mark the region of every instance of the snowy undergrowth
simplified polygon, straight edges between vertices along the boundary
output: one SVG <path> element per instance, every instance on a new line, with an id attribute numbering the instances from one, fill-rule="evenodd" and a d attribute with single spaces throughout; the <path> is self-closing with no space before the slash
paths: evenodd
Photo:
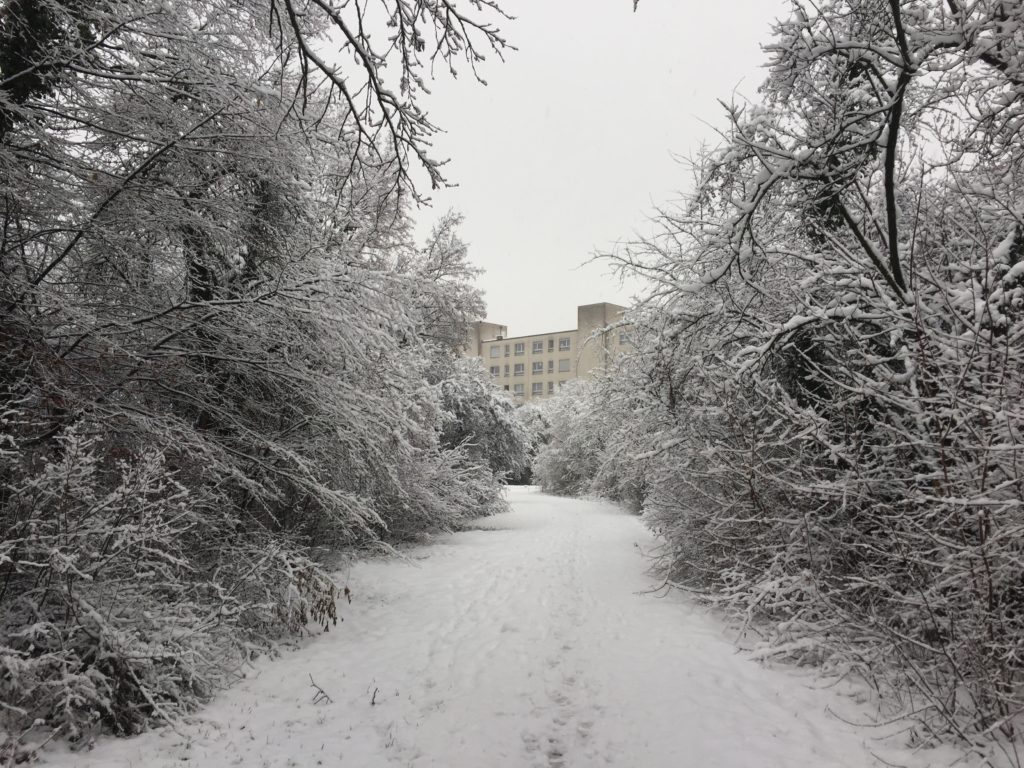
<path id="1" fill-rule="evenodd" d="M 326 35 L 339 17 L 316 7 L 274 30 L 267 27 L 289 16 L 280 2 L 219 0 L 72 2 L 14 0 L 0 11 L 0 439 L 0 753 L 4 762 L 21 758 L 21 735 L 40 727 L 83 747 L 102 730 L 126 735 L 195 708 L 238 674 L 238 667 L 281 637 L 334 622 L 335 589 L 316 553 L 393 542 L 503 509 L 500 479 L 525 463 L 526 440 L 508 402 L 490 388 L 486 371 L 459 359 L 468 326 L 484 309 L 455 214 L 443 216 L 425 243 L 414 242 L 407 163 L 428 129 L 407 97 L 394 128 L 413 132 L 392 146 L 376 129 L 372 140 L 329 82 L 309 81 L 317 67 L 297 67 L 305 41 Z M 442 25 L 436 44 L 477 63 L 471 39 L 499 41 L 489 23 L 467 36 Z M 419 47 L 400 62 L 415 84 Z"/>
<path id="2" fill-rule="evenodd" d="M 1024 764 L 1020 718 L 1024 709 L 1024 337 L 1024 143 L 1024 87 L 1020 69 L 1024 7 L 1019 4 L 839 0 L 826 4 L 796 2 L 766 47 L 770 69 L 758 103 L 730 106 L 722 145 L 699 159 L 695 192 L 657 217 L 655 234 L 609 255 L 623 271 L 649 279 L 651 289 L 626 320 L 635 344 L 606 377 L 551 409 L 558 423 L 535 471 L 552 490 L 599 492 L 641 505 L 645 519 L 666 541 L 667 576 L 765 633 L 760 651 L 856 677 L 874 686 L 884 717 L 906 716 L 910 737 L 924 744 L 950 740 Z"/>

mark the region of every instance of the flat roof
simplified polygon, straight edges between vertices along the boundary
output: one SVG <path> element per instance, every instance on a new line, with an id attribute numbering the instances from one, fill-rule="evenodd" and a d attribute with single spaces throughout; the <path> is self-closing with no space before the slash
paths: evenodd
<path id="1" fill-rule="evenodd" d="M 527 339 L 537 337 L 543 337 L 569 333 L 578 333 L 578 328 L 572 329 L 550 332 L 520 336 L 512 336 L 490 339 L 481 339 L 480 342 L 482 343 L 503 342 L 513 340 Z"/>

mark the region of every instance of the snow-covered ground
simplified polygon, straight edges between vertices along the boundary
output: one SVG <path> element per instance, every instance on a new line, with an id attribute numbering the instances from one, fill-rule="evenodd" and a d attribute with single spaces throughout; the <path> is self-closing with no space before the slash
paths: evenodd
<path id="1" fill-rule="evenodd" d="M 607 504 L 547 497 L 531 489 L 510 489 L 513 512 L 481 521 L 479 529 L 439 538 L 435 543 L 409 551 L 407 560 L 383 559 L 360 563 L 347 575 L 354 602 L 340 606 L 344 622 L 279 659 L 260 662 L 245 681 L 219 696 L 190 723 L 124 740 L 104 739 L 90 752 L 48 751 L 45 764 L 83 768 L 160 768 L 186 764 L 195 768 L 311 766 L 481 768 L 544 768 L 615 765 L 630 768 L 813 768 L 881 766 L 887 762 L 916 768 L 953 762 L 953 753 L 912 754 L 877 729 L 852 726 L 830 713 L 867 720 L 852 699 L 791 670 L 767 668 L 737 651 L 722 626 L 681 595 L 655 596 L 643 553 L 655 544 L 638 520 Z M 316 701 L 310 677 L 332 698 Z"/>

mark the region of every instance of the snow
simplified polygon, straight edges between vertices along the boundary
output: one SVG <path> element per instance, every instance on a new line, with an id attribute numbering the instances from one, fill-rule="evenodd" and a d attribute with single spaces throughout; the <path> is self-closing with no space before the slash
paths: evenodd
<path id="1" fill-rule="evenodd" d="M 1015 239 L 1016 229 L 1012 229 L 1009 233 L 996 247 L 993 251 L 993 259 L 998 262 L 1008 262 L 1010 259 L 1010 255 Z"/>
<path id="2" fill-rule="evenodd" d="M 588 766 L 739 768 L 857 768 L 884 765 L 873 757 L 915 768 L 952 763 L 952 753 L 912 754 L 883 731 L 845 723 L 870 719 L 860 704 L 801 671 L 762 665 L 738 650 L 721 624 L 682 594 L 661 592 L 644 556 L 657 544 L 638 519 L 606 503 L 553 498 L 531 489 L 509 489 L 513 512 L 481 520 L 477 527 L 407 551 L 405 559 L 385 558 L 361 562 L 338 580 L 352 589 L 353 604 L 342 603 L 343 624 L 275 660 L 263 660 L 240 684 L 216 697 L 193 721 L 128 739 L 104 738 L 89 753 L 50 749 L 42 764 L 64 768 L 162 768 L 186 764 L 193 768 L 314 766 L 480 768 L 568 768 Z M 310 684 L 310 676 L 332 700 L 323 699 Z"/>

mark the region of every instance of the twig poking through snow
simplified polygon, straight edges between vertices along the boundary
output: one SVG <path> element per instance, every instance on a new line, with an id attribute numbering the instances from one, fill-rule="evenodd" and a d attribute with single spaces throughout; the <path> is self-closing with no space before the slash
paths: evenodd
<path id="1" fill-rule="evenodd" d="M 316 691 L 312 700 L 314 704 L 325 703 L 333 703 L 332 697 L 323 690 L 314 680 L 311 674 L 309 674 L 311 685 Z"/>

